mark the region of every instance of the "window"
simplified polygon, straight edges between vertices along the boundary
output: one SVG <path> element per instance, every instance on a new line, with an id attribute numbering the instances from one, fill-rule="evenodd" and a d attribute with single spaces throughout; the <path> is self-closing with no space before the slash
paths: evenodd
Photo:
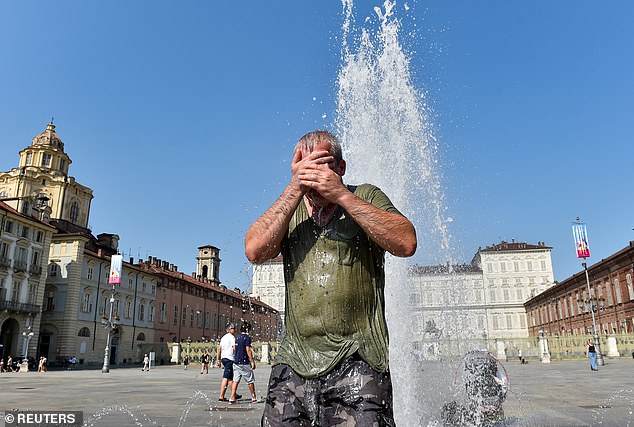
<path id="1" fill-rule="evenodd" d="M 629 296 L 630 300 L 633 300 L 634 298 L 634 290 L 632 280 L 632 276 L 631 274 L 627 274 L 626 276 L 626 280 Z"/>
<path id="2" fill-rule="evenodd" d="M 78 218 L 79 214 L 79 206 L 77 202 L 73 201 L 70 208 L 70 221 L 73 223 L 77 223 Z"/>
<path id="3" fill-rule="evenodd" d="M 82 303 L 82 309 L 81 307 L 82 312 L 87 313 L 91 312 L 92 308 L 90 300 L 90 295 L 89 293 L 85 293 L 83 294 Z"/>
<path id="4" fill-rule="evenodd" d="M 58 270 L 58 265 L 55 263 L 51 263 L 49 266 L 49 276 L 57 276 Z"/>
<path id="5" fill-rule="evenodd" d="M 147 292 L 147 284 L 144 280 L 142 283 L 142 292 L 145 293 Z"/>
<path id="6" fill-rule="evenodd" d="M 173 324 L 176 325 L 178 324 L 178 316 L 179 312 L 177 304 L 176 306 L 175 304 L 174 309 Z"/>
<path id="7" fill-rule="evenodd" d="M 21 237 L 28 239 L 30 235 L 30 231 L 29 227 L 23 225 L 21 233 Z"/>
<path id="8" fill-rule="evenodd" d="M 109 295 L 103 294 L 102 299 L 101 315 L 104 316 L 106 315 L 107 308 L 109 299 L 108 296 Z"/>
<path id="9" fill-rule="evenodd" d="M 61 158 L 59 160 L 59 170 L 64 172 L 66 163 L 65 164 L 65 159 Z"/>
<path id="10" fill-rule="evenodd" d="M 518 289 L 516 290 L 517 296 L 517 300 L 522 301 L 523 301 L 523 291 L 522 289 Z"/>
<path id="11" fill-rule="evenodd" d="M 507 302 L 509 301 L 509 291 L 508 289 L 504 289 L 503 292 L 504 301 Z"/>
<path id="12" fill-rule="evenodd" d="M 547 269 L 546 266 L 546 261 L 543 260 L 540 262 L 541 266 L 541 270 L 545 270 Z"/>
<path id="13" fill-rule="evenodd" d="M 130 300 L 126 300 L 125 314 L 125 318 L 131 318 L 132 308 L 132 304 Z"/>
<path id="14" fill-rule="evenodd" d="M 0 257 L 8 257 L 8 245 L 6 242 L 2 242 L 0 245 Z"/>
<path id="15" fill-rule="evenodd" d="M 154 322 L 154 316 L 155 308 L 153 304 L 150 304 L 148 310 L 148 321 L 150 322 Z"/>
<path id="16" fill-rule="evenodd" d="M 202 328 L 203 326 L 203 316 L 202 312 L 198 311 L 197 312 L 197 326 L 198 328 Z"/>
<path id="17" fill-rule="evenodd" d="M 151 286 L 151 291 L 152 295 L 155 295 L 156 293 L 156 286 L 157 285 L 153 284 Z"/>
<path id="18" fill-rule="evenodd" d="M 532 271 L 533 269 L 533 265 L 532 261 L 528 260 L 530 261 L 527 261 L 527 269 L 528 271 Z"/>
<path id="19" fill-rule="evenodd" d="M 120 300 L 115 298 L 113 310 L 114 316 L 120 317 Z"/>
<path id="20" fill-rule="evenodd" d="M 490 301 L 492 302 L 496 302 L 496 295 L 495 290 L 490 290 Z"/>
<path id="21" fill-rule="evenodd" d="M 55 307 L 54 302 L 54 292 L 50 291 L 47 293 L 46 306 L 46 310 L 44 311 L 54 311 Z"/>
<path id="22" fill-rule="evenodd" d="M 182 311 L 182 320 L 181 324 L 185 324 L 187 319 L 187 315 L 186 308 L 183 308 Z"/>
<path id="23" fill-rule="evenodd" d="M 93 276 L 93 267 L 91 266 L 88 267 L 87 276 L 88 280 L 92 280 Z"/>
<path id="24" fill-rule="evenodd" d="M 606 291 L 607 303 L 608 306 L 612 306 L 613 304 L 612 292 L 611 291 L 610 284 L 611 283 L 607 282 L 605 284 Z"/>
<path id="25" fill-rule="evenodd" d="M 133 288 L 133 280 L 134 279 L 130 278 L 128 280 L 128 288 L 131 289 Z"/>
<path id="26" fill-rule="evenodd" d="M 190 311 L 190 327 L 193 327 L 194 325 L 194 311 L 192 308 Z"/>
<path id="27" fill-rule="evenodd" d="M 167 314 L 166 313 L 166 303 L 164 302 L 160 304 L 159 318 L 159 322 L 161 323 L 165 323 Z"/>
<path id="28" fill-rule="evenodd" d="M 11 301 L 13 302 L 17 302 L 19 301 L 20 287 L 20 282 L 18 281 L 14 281 L 13 284 L 11 297 Z"/>
<path id="29" fill-rule="evenodd" d="M 83 337 L 90 337 L 90 332 L 89 328 L 85 327 L 83 327 L 79 330 L 78 335 L 78 336 Z"/>
<path id="30" fill-rule="evenodd" d="M 52 155 L 48 153 L 44 153 L 42 156 L 41 166 L 46 167 L 50 167 L 51 162 L 52 158 Z"/>
<path id="31" fill-rule="evenodd" d="M 506 264 L 505 262 L 501 262 L 500 265 L 500 271 L 502 272 L 506 272 Z"/>
<path id="32" fill-rule="evenodd" d="M 144 321 L 145 319 L 145 304 L 143 303 L 141 303 L 139 307 L 139 313 L 138 320 L 140 321 Z"/>
<path id="33" fill-rule="evenodd" d="M 28 291 L 29 289 L 29 294 L 28 299 L 30 304 L 36 304 L 37 300 L 37 284 L 31 283 L 29 285 Z"/>
<path id="34" fill-rule="evenodd" d="M 514 261 L 513 263 L 514 269 L 515 272 L 519 272 L 519 263 L 518 261 Z"/>
<path id="35" fill-rule="evenodd" d="M 44 235 L 42 231 L 38 230 L 36 233 L 36 239 L 35 237 L 36 242 L 43 242 L 43 237 Z"/>
<path id="36" fill-rule="evenodd" d="M 508 314 L 504 317 L 506 317 L 506 328 L 508 329 L 512 329 L 513 327 L 513 322 L 512 315 Z"/>
<path id="37" fill-rule="evenodd" d="M 8 233 L 13 233 L 13 226 L 15 224 L 11 221 L 7 221 L 5 222 L 4 231 Z"/>
<path id="38" fill-rule="evenodd" d="M 621 304 L 622 302 L 622 295 L 619 280 L 617 279 L 614 280 L 614 285 L 616 296 L 616 300 L 617 304 Z"/>
<path id="39" fill-rule="evenodd" d="M 26 153 L 26 157 L 25 164 L 27 165 L 32 165 L 33 153 L 29 151 L 29 152 Z"/>
<path id="40" fill-rule="evenodd" d="M 144 333 L 142 332 L 137 335 L 137 341 L 145 341 L 146 338 Z"/>

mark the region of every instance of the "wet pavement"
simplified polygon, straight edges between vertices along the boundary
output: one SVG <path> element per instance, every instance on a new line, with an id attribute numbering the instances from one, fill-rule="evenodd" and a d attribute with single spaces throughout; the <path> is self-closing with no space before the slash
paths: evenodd
<path id="1" fill-rule="evenodd" d="M 186 370 L 179 366 L 162 366 L 145 373 L 138 368 L 112 369 L 107 375 L 98 370 L 59 371 L 0 374 L 0 409 L 4 411 L 15 409 L 45 411 L 83 411 L 86 426 L 259 426 L 264 403 L 252 403 L 245 384 L 240 384 L 239 391 L 244 397 L 238 404 L 232 405 L 218 401 L 218 392 L 222 370 L 217 368 L 210 369 L 209 374 L 202 375 L 195 365 Z M 510 384 L 509 392 L 503 406 L 508 426 L 634 426 L 634 359 L 621 358 L 617 360 L 608 359 L 598 372 L 590 371 L 587 361 L 554 361 L 550 364 L 532 362 L 525 366 L 513 361 L 505 363 Z M 256 370 L 256 390 L 259 397 L 264 396 L 271 366 L 259 365 Z"/>

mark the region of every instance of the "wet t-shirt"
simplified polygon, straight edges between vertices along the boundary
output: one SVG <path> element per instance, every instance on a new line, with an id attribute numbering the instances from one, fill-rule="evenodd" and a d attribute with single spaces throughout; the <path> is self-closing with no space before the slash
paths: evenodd
<path id="1" fill-rule="evenodd" d="M 343 208 L 338 207 L 328 224 L 322 228 L 312 220 L 302 200 L 291 219 L 288 232 L 282 242 L 286 288 L 286 332 L 274 363 L 287 363 L 301 376 L 311 378 L 327 373 L 343 360 L 357 352 L 375 371 L 382 372 L 388 370 L 388 334 L 384 314 L 384 250 L 372 241 Z M 368 183 L 358 186 L 347 186 L 355 195 L 380 209 L 400 214 L 385 194 L 378 188 Z"/>

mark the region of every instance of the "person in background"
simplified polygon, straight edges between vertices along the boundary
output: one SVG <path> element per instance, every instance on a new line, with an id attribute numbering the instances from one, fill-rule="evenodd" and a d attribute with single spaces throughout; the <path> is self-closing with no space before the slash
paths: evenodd
<path id="1" fill-rule="evenodd" d="M 217 363 L 218 367 L 223 366 L 224 368 L 220 389 L 219 401 L 226 402 L 229 400 L 224 396 L 228 387 L 230 395 L 231 393 L 233 378 L 233 365 L 234 357 L 235 335 L 235 325 L 231 323 L 227 325 L 226 334 L 221 339 L 217 351 Z M 238 395 L 237 400 L 243 396 Z"/>
<path id="2" fill-rule="evenodd" d="M 255 370 L 256 366 L 251 347 L 251 339 L 248 333 L 248 328 L 246 324 L 243 324 L 240 329 L 241 334 L 236 339 L 233 368 L 234 372 L 231 390 L 231 397 L 228 402 L 233 405 L 237 400 L 236 390 L 243 377 L 247 383 L 252 399 L 252 403 L 257 403 L 258 401 L 255 389 L 255 378 L 253 370 Z"/>
<path id="3" fill-rule="evenodd" d="M 210 357 L 206 349 L 205 349 L 200 359 L 201 363 L 201 374 L 205 373 L 206 374 L 210 373 L 209 372 L 209 357 Z"/>
<path id="4" fill-rule="evenodd" d="M 590 363 L 591 370 L 594 371 L 598 371 L 597 362 L 597 356 L 595 344 L 593 340 L 589 338 L 587 343 L 586 350 L 586 354 L 589 359 Z"/>

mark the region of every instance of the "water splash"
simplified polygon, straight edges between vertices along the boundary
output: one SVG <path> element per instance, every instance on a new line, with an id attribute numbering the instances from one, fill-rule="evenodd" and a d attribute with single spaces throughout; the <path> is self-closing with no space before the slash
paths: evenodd
<path id="1" fill-rule="evenodd" d="M 335 122 L 336 133 L 341 137 L 343 153 L 349 164 L 345 181 L 354 184 L 369 182 L 382 188 L 393 202 L 415 224 L 419 242 L 419 251 L 425 251 L 426 257 L 441 262 L 451 261 L 448 223 L 452 220 L 444 217 L 445 204 L 437 158 L 438 147 L 430 118 L 431 112 L 424 93 L 415 88 L 410 74 L 410 61 L 399 41 L 400 21 L 396 18 L 395 1 L 388 0 L 374 10 L 381 25 L 375 33 L 366 28 L 354 29 L 353 0 L 342 0 L 344 15 L 342 45 L 342 66 L 338 76 L 337 108 Z M 394 388 L 395 418 L 398 425 L 425 425 L 433 422 L 438 408 L 430 407 L 425 391 L 425 375 L 422 369 L 410 369 L 415 358 L 411 346 L 410 325 L 417 325 L 412 307 L 407 303 L 411 300 L 408 289 L 407 264 L 403 259 L 388 257 L 386 261 L 386 314 L 390 336 L 390 363 Z"/>
<path id="2" fill-rule="evenodd" d="M 119 404 L 105 407 L 101 409 L 84 421 L 83 427 L 92 427 L 100 424 L 100 422 L 104 417 L 115 414 L 121 414 L 126 415 L 133 421 L 135 426 L 147 426 L 156 425 L 156 422 L 153 421 L 144 414 L 138 416 L 128 407 L 124 405 L 117 405 Z M 107 425 L 111 425 L 111 421 L 110 419 Z"/>

